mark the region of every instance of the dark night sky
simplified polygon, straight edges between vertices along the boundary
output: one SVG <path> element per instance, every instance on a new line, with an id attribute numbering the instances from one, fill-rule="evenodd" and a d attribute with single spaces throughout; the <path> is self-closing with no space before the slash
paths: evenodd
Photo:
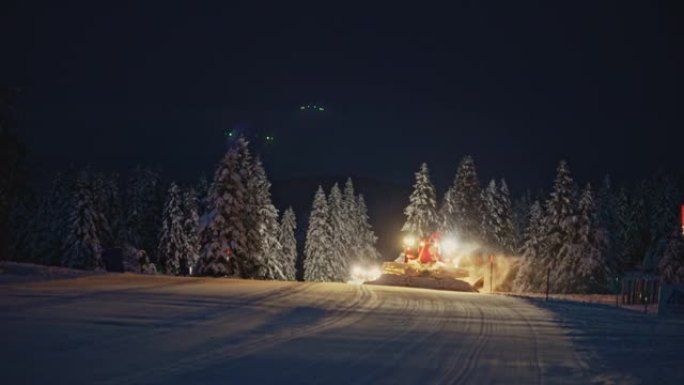
<path id="1" fill-rule="evenodd" d="M 262 3 L 238 7 L 230 0 L 217 7 L 199 7 L 196 2 L 171 1 L 127 6 L 118 1 L 107 7 L 95 2 L 37 4 L 29 1 L 5 6 L 0 31 L 3 41 L 0 82 L 22 87 L 20 129 L 29 144 L 34 162 L 45 171 L 65 167 L 68 163 L 89 164 L 99 169 L 125 171 L 138 162 L 159 165 L 168 176 L 187 181 L 211 170 L 225 148 L 223 132 L 238 123 L 274 133 L 278 142 L 264 154 L 272 178 L 318 175 L 357 175 L 409 183 L 421 160 L 429 162 L 438 185 L 450 182 L 462 155 L 473 154 L 483 179 L 505 176 L 513 188 L 549 186 L 557 161 L 564 157 L 580 180 L 597 180 L 607 172 L 627 182 L 661 169 L 681 175 L 681 148 L 684 142 L 682 11 L 671 2 L 540 2 L 536 5 L 504 0 L 491 2 L 464 2 L 440 10 L 417 2 L 411 9 L 391 6 L 352 8 L 344 1 L 333 7 L 322 1 L 303 8 L 286 5 L 272 7 Z M 315 115 L 299 112 L 299 104 L 323 103 L 328 111 Z"/>

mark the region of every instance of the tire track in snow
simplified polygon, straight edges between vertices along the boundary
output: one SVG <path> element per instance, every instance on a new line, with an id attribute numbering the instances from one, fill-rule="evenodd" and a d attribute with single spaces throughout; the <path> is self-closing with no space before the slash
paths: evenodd
<path id="1" fill-rule="evenodd" d="M 218 298 L 211 307 L 199 306 L 197 311 L 192 309 L 178 312 L 151 325 L 152 329 L 148 327 L 140 327 L 137 332 L 128 331 L 120 334 L 115 337 L 94 342 L 89 348 L 105 349 L 111 352 L 126 351 L 128 342 L 136 340 L 152 340 L 158 336 L 170 333 L 178 329 L 186 329 L 190 327 L 200 327 L 221 322 L 224 316 L 232 314 L 231 321 L 236 323 L 254 316 L 254 312 L 249 312 L 244 310 L 257 303 L 267 301 L 271 302 L 290 296 L 310 291 L 313 285 L 308 283 L 293 283 L 284 287 L 280 286 L 274 289 L 260 291 L 237 303 L 223 302 Z M 177 300 L 165 305 L 188 306 L 188 304 L 179 304 Z M 159 304 L 158 297 L 152 297 L 153 304 Z M 121 300 L 125 301 L 126 297 L 122 295 Z M 87 321 L 78 322 L 93 323 Z M 71 350 L 67 348 L 65 352 Z"/>
<path id="2" fill-rule="evenodd" d="M 259 333 L 252 336 L 247 336 L 236 344 L 206 350 L 198 354 L 176 361 L 166 366 L 150 368 L 145 372 L 140 372 L 125 376 L 106 380 L 98 383 L 105 384 L 135 384 L 144 383 L 150 380 L 158 381 L 166 376 L 186 371 L 217 362 L 226 362 L 249 355 L 261 350 L 295 339 L 312 335 L 331 328 L 350 324 L 356 321 L 355 317 L 346 317 L 353 311 L 365 304 L 373 305 L 369 310 L 380 304 L 376 296 L 362 285 L 355 287 L 352 300 L 342 297 L 335 304 L 344 302 L 348 305 L 337 311 L 333 312 L 333 316 L 325 318 L 320 322 L 293 328 L 284 328 L 273 334 L 265 334 Z"/>
<path id="3" fill-rule="evenodd" d="M 524 313 L 520 311 L 517 305 L 510 306 L 510 308 L 513 312 L 517 314 L 521 320 L 523 320 L 528 330 L 530 330 L 532 334 L 533 340 L 533 361 L 536 373 L 536 384 L 543 384 L 543 377 L 541 359 L 539 352 L 539 337 L 538 332 L 535 327 L 529 319 Z"/>
<path id="4" fill-rule="evenodd" d="M 467 378 L 477 364 L 479 358 L 488 340 L 488 335 L 490 330 L 489 323 L 485 321 L 484 313 L 480 307 L 464 301 L 463 303 L 465 312 L 464 317 L 467 321 L 467 326 L 480 326 L 474 341 L 470 346 L 463 354 L 458 355 L 441 366 L 446 367 L 434 381 L 433 383 L 438 385 L 447 384 L 456 384 L 460 383 Z M 479 317 L 475 318 L 472 309 L 476 309 Z M 469 327 L 466 327 L 464 331 L 468 331 Z"/>
<path id="5" fill-rule="evenodd" d="M 431 312 L 427 321 L 421 317 L 415 317 L 412 328 L 396 334 L 389 340 L 378 346 L 377 350 L 401 339 L 412 332 L 425 328 L 426 332 L 421 337 L 412 339 L 410 343 L 404 343 L 400 349 L 394 351 L 391 358 L 387 358 L 378 363 L 378 367 L 367 374 L 362 378 L 353 382 L 356 384 L 370 384 L 375 383 L 381 379 L 385 378 L 387 373 L 398 366 L 409 355 L 431 338 L 435 336 L 439 330 L 438 326 L 444 322 L 442 316 L 444 315 L 445 307 L 443 302 L 429 293 L 416 292 L 411 301 L 422 306 L 416 306 L 414 313 L 415 314 L 428 310 Z M 431 304 L 427 310 L 423 305 L 425 303 Z M 407 315 L 402 313 L 402 317 Z M 421 299 L 417 302 L 415 299 Z"/>

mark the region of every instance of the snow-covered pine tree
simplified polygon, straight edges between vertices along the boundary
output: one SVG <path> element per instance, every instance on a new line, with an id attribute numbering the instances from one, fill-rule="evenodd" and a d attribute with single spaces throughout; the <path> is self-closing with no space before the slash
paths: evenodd
<path id="1" fill-rule="evenodd" d="M 516 246 L 518 242 L 514 225 L 513 212 L 509 189 L 505 180 L 501 179 L 496 197 L 497 199 L 497 206 L 496 204 L 497 213 L 496 217 L 497 221 L 497 225 L 496 240 L 502 251 L 508 255 L 511 255 L 517 251 Z"/>
<path id="2" fill-rule="evenodd" d="M 614 204 L 614 221 L 612 237 L 615 256 L 614 260 L 616 272 L 624 272 L 627 267 L 627 257 L 630 253 L 629 249 L 630 239 L 633 235 L 633 231 L 631 204 L 626 190 L 623 186 L 616 194 Z"/>
<path id="3" fill-rule="evenodd" d="M 207 198 L 210 187 L 210 185 L 206 175 L 202 174 L 198 180 L 197 184 L 194 190 L 195 190 L 197 199 L 198 209 L 198 213 L 202 213 L 206 211 L 208 205 L 207 202 Z"/>
<path id="4" fill-rule="evenodd" d="M 182 207 L 182 201 L 181 192 L 178 186 L 172 182 L 168 190 L 167 196 L 162 215 L 162 223 L 157 254 L 162 271 L 166 274 L 173 275 L 179 275 L 181 272 L 181 262 L 185 257 L 185 253 L 188 248 L 186 235 L 184 225 L 184 215 Z"/>
<path id="5" fill-rule="evenodd" d="M 425 236 L 431 233 L 439 223 L 436 208 L 436 196 L 434 187 L 430 180 L 428 165 L 424 162 L 415 174 L 416 181 L 414 185 L 414 189 L 409 199 L 410 203 L 403 212 L 408 217 L 401 231 L 409 232 L 421 237 Z"/>
<path id="6" fill-rule="evenodd" d="M 443 197 L 441 205 L 439 206 L 438 217 L 438 230 L 444 233 L 449 233 L 454 232 L 456 227 L 455 218 L 455 213 L 454 190 L 452 185 L 445 193 Z"/>
<path id="7" fill-rule="evenodd" d="M 649 191 L 647 204 L 649 217 L 649 237 L 648 247 L 641 266 L 644 271 L 651 272 L 655 271 L 664 253 L 671 235 L 679 230 L 679 218 L 678 214 L 679 202 L 676 186 L 672 179 L 661 172 L 659 172 L 649 180 Z"/>
<path id="8" fill-rule="evenodd" d="M 482 213 L 481 228 L 480 232 L 482 241 L 493 249 L 500 249 L 497 239 L 498 225 L 499 220 L 497 217 L 500 210 L 499 210 L 497 206 L 499 202 L 498 196 L 498 187 L 495 180 L 492 179 L 487 186 L 481 193 L 482 207 Z"/>
<path id="9" fill-rule="evenodd" d="M 652 192 L 646 182 L 639 185 L 628 198 L 629 206 L 627 213 L 628 216 L 626 221 L 628 228 L 626 229 L 627 235 L 625 239 L 625 253 L 623 259 L 624 263 L 623 270 L 629 270 L 640 269 L 645 256 L 648 250 L 651 237 L 651 230 L 650 221 L 645 219 L 650 217 L 648 204 Z"/>
<path id="10" fill-rule="evenodd" d="M 582 249 L 580 253 L 580 261 L 578 273 L 578 292 L 591 293 L 601 292 L 606 290 L 610 272 L 610 268 L 608 262 L 609 240 L 606 230 L 600 223 L 594 201 L 593 192 L 590 184 L 587 184 L 580 198 L 578 208 L 579 213 L 578 220 L 578 235 L 582 245 Z"/>
<path id="11" fill-rule="evenodd" d="M 296 280 L 296 270 L 297 248 L 295 233 L 296 227 L 296 219 L 294 210 L 290 207 L 284 211 L 281 219 L 279 235 L 279 242 L 281 245 L 281 257 L 283 273 L 286 280 Z"/>
<path id="12" fill-rule="evenodd" d="M 55 176 L 47 190 L 43 193 L 40 199 L 39 208 L 32 219 L 31 231 L 28 235 L 27 251 L 30 259 L 36 262 L 48 265 L 60 265 L 62 261 L 63 244 L 68 234 L 69 224 L 69 218 L 75 182 L 75 177 L 72 172 L 66 173 L 59 173 Z"/>
<path id="13" fill-rule="evenodd" d="M 34 246 L 35 232 L 41 228 L 38 225 L 41 218 L 41 199 L 29 190 L 15 199 L 14 206 L 9 214 L 9 226 L 12 230 L 12 236 L 7 238 L 10 243 L 8 250 L 8 257 L 12 260 L 18 261 L 39 262 L 38 256 L 33 254 Z"/>
<path id="14" fill-rule="evenodd" d="M 528 225 L 524 235 L 524 241 L 521 250 L 521 258 L 516 278 L 513 285 L 515 290 L 519 292 L 537 292 L 542 290 L 546 274 L 546 270 L 543 264 L 542 254 L 546 248 L 544 245 L 545 229 L 544 224 L 544 213 L 541 204 L 536 200 L 530 207 L 530 211 L 528 215 Z"/>
<path id="15" fill-rule="evenodd" d="M 665 250 L 663 257 L 660 261 L 658 267 L 659 272 L 661 273 L 666 283 L 673 284 L 684 284 L 684 237 L 677 231 L 672 234 Z"/>
<path id="16" fill-rule="evenodd" d="M 533 201 L 531 192 L 527 190 L 513 202 L 513 221 L 515 229 L 516 237 L 518 241 L 516 247 L 519 251 L 524 241 L 525 234 L 528 224 L 529 214 Z"/>
<path id="17" fill-rule="evenodd" d="M 126 198 L 127 207 L 126 224 L 126 241 L 136 248 L 145 250 L 152 261 L 156 263 L 156 251 L 160 226 L 164 192 L 161 186 L 160 177 L 158 173 L 152 169 L 136 166 L 128 182 Z"/>
<path id="18" fill-rule="evenodd" d="M 363 237 L 363 232 L 361 228 L 361 219 L 359 212 L 358 202 L 355 193 L 352 179 L 348 178 L 345 184 L 342 199 L 342 204 L 347 217 L 346 220 L 347 220 L 350 232 L 349 237 L 350 243 L 347 257 L 350 264 L 356 264 L 362 262 L 363 258 L 361 240 Z"/>
<path id="19" fill-rule="evenodd" d="M 347 211 L 343 200 L 341 190 L 336 182 L 332 187 L 328 198 L 329 220 L 332 233 L 330 251 L 333 262 L 333 266 L 335 273 L 335 280 L 342 282 L 348 280 L 352 254 L 352 245 L 354 241 L 352 232 L 354 224 L 359 220 L 354 218 L 354 214 Z"/>
<path id="20" fill-rule="evenodd" d="M 361 246 L 359 255 L 361 263 L 373 264 L 378 263 L 381 257 L 379 252 L 376 247 L 377 241 L 378 239 L 374 232 L 370 222 L 364 196 L 360 194 L 357 201 L 357 213 L 356 215 L 359 219 L 360 239 Z"/>
<path id="21" fill-rule="evenodd" d="M 248 227 L 256 230 L 253 242 L 259 243 L 251 248 L 248 257 L 251 266 L 255 266 L 251 277 L 269 279 L 286 279 L 283 269 L 283 264 L 280 258 L 282 256 L 280 243 L 278 239 L 279 226 L 278 221 L 278 211 L 272 203 L 270 190 L 271 184 L 268 180 L 266 173 L 259 158 L 257 158 L 252 166 L 252 171 L 247 184 L 249 209 L 247 213 L 248 217 Z"/>
<path id="22" fill-rule="evenodd" d="M 103 244 L 107 247 L 113 247 L 120 246 L 124 243 L 125 237 L 125 218 L 123 210 L 123 204 L 120 193 L 119 184 L 119 174 L 112 174 L 105 177 L 105 190 L 106 188 L 105 198 L 107 201 L 106 210 L 104 214 L 107 219 L 110 229 L 111 235 Z"/>
<path id="23" fill-rule="evenodd" d="M 214 179 L 208 195 L 209 212 L 205 217 L 200 236 L 201 249 L 197 267 L 197 274 L 212 276 L 242 275 L 242 260 L 247 252 L 247 239 L 244 221 L 247 208 L 247 198 L 246 181 L 240 171 L 240 160 L 237 148 L 230 148 L 218 165 L 214 175 Z"/>
<path id="24" fill-rule="evenodd" d="M 450 211 L 453 217 L 452 221 L 456 226 L 455 230 L 459 237 L 465 240 L 470 240 L 479 241 L 481 237 L 482 204 L 481 195 L 481 186 L 477 174 L 476 167 L 474 161 L 471 156 L 465 156 L 460 164 L 452 187 Z"/>
<path id="25" fill-rule="evenodd" d="M 605 230 L 605 234 L 610 248 L 606 252 L 607 261 L 612 273 L 618 272 L 621 264 L 617 238 L 617 196 L 610 176 L 606 175 L 603 179 L 600 187 L 596 194 L 595 203 L 598 224 Z"/>
<path id="26" fill-rule="evenodd" d="M 493 179 L 488 185 L 486 189 L 482 191 L 481 198 L 483 203 L 482 214 L 482 222 L 481 237 L 494 251 L 511 255 L 515 250 L 516 241 L 515 236 L 515 230 L 513 224 L 513 215 L 509 191 L 506 182 L 502 179 L 499 186 Z"/>
<path id="27" fill-rule="evenodd" d="M 555 292 L 570 293 L 593 293 L 604 292 L 607 288 L 607 281 L 609 273 L 606 255 L 608 244 L 604 229 L 599 226 L 591 186 L 587 185 L 583 191 L 579 200 L 576 220 L 572 224 L 572 231 L 569 239 L 559 249 L 557 269 L 553 272 Z"/>
<path id="28" fill-rule="evenodd" d="M 180 265 L 180 273 L 183 275 L 193 275 L 196 271 L 196 266 L 200 249 L 198 227 L 199 229 L 198 199 L 194 189 L 190 188 L 183 193 L 183 202 L 182 206 L 183 212 L 183 227 L 186 238 L 185 245 L 186 249 L 183 253 Z"/>
<path id="29" fill-rule="evenodd" d="M 62 266 L 91 270 L 102 270 L 104 266 L 101 256 L 101 246 L 98 234 L 98 229 L 103 219 L 103 214 L 99 212 L 95 201 L 93 184 L 91 177 L 87 171 L 82 171 L 76 181 L 68 221 L 68 233 L 64 246 L 65 251 L 62 258 Z"/>
<path id="30" fill-rule="evenodd" d="M 114 239 L 115 237 L 113 229 L 110 223 L 110 219 L 109 214 L 111 210 L 111 206 L 114 202 L 112 200 L 112 194 L 116 192 L 111 190 L 113 187 L 109 181 L 107 176 L 99 173 L 92 173 L 90 177 L 92 182 L 93 194 L 94 203 L 98 209 L 98 211 L 102 213 L 102 221 L 99 222 L 97 232 L 103 249 L 109 248 L 114 246 Z"/>
<path id="31" fill-rule="evenodd" d="M 561 160 L 557 169 L 557 173 L 550 196 L 546 202 L 545 209 L 544 227 L 545 231 L 544 241 L 545 249 L 540 254 L 542 254 L 544 270 L 549 269 L 553 272 L 557 270 L 559 252 L 564 243 L 571 242 L 574 234 L 574 229 L 573 225 L 576 218 L 576 209 L 575 186 L 566 162 Z"/>
<path id="32" fill-rule="evenodd" d="M 262 278 L 265 276 L 264 267 L 264 258 L 262 236 L 259 223 L 260 219 L 259 212 L 256 201 L 256 194 L 251 190 L 255 190 L 254 173 L 254 161 L 249 148 L 249 142 L 242 136 L 236 140 L 235 148 L 237 152 L 238 172 L 242 179 L 245 190 L 245 208 L 241 217 L 242 223 L 245 233 L 245 252 L 240 259 L 240 270 L 242 278 Z"/>
<path id="33" fill-rule="evenodd" d="M 331 252 L 332 234 L 329 218 L 329 211 L 326 197 L 322 187 L 320 185 L 314 197 L 307 232 L 304 251 L 304 279 L 307 281 L 333 281 L 337 279 L 337 269 L 334 265 L 334 256 Z"/>

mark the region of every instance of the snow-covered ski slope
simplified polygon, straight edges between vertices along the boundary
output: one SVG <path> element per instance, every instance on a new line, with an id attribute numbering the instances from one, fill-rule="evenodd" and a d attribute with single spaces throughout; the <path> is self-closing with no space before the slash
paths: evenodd
<path id="1" fill-rule="evenodd" d="M 5 384 L 426 384 L 583 384 L 614 379 L 621 383 L 634 380 L 624 373 L 617 375 L 592 368 L 591 356 L 572 344 L 569 330 L 556 323 L 554 314 L 520 299 L 494 295 L 357 285 L 134 276 L 125 274 L 92 276 L 68 280 L 0 285 L 0 372 Z"/>

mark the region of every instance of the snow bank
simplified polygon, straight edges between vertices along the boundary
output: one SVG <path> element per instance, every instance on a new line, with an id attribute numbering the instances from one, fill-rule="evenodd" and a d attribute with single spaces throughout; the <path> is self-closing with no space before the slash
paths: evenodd
<path id="1" fill-rule="evenodd" d="M 617 307 L 623 309 L 652 314 L 657 314 L 658 310 L 658 304 L 649 304 L 648 306 L 640 305 L 628 305 L 620 304 L 616 306 L 617 302 L 616 295 L 612 294 L 549 294 L 549 299 L 556 301 L 565 301 L 607 305 Z M 545 299 L 545 294 L 541 293 L 503 293 L 507 295 L 539 299 Z"/>
<path id="2" fill-rule="evenodd" d="M 595 383 L 636 384 L 684 384 L 684 369 L 682 365 L 684 354 L 684 319 L 663 319 L 650 315 L 627 311 L 614 307 L 614 295 L 613 306 L 591 303 L 552 300 L 548 302 L 538 298 L 527 298 L 528 302 L 551 311 L 555 314 L 560 325 L 573 340 L 577 349 L 588 357 Z"/>
<path id="3" fill-rule="evenodd" d="M 93 272 L 53 266 L 47 266 L 27 263 L 7 262 L 0 262 L 0 284 L 30 282 L 60 279 L 76 278 L 89 275 L 102 274 Z"/>

